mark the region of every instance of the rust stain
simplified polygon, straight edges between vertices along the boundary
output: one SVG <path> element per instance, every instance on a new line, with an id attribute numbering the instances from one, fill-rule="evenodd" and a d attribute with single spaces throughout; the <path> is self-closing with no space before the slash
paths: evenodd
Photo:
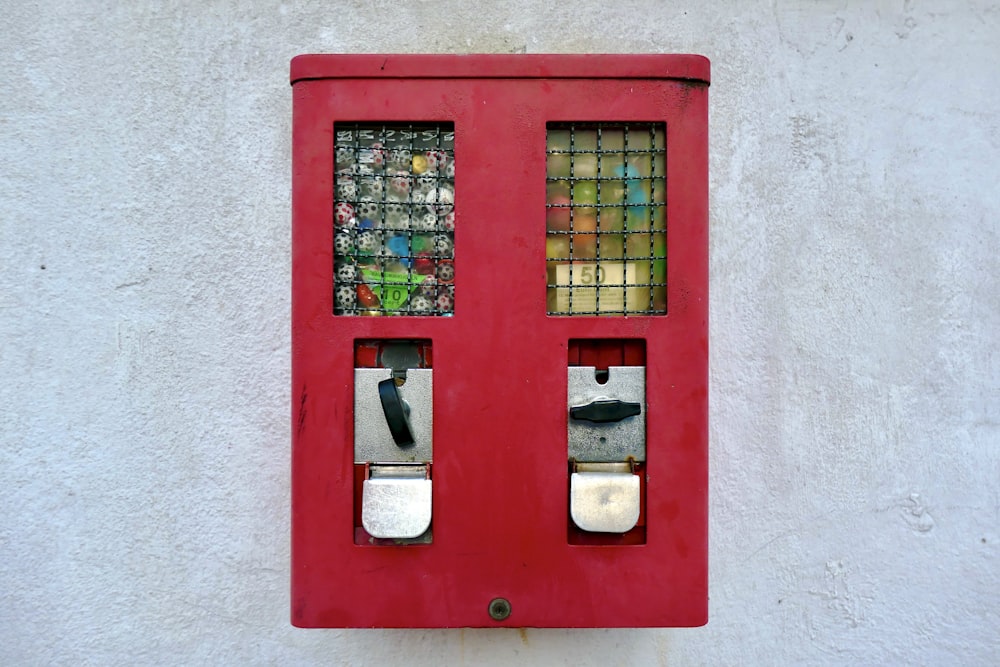
<path id="1" fill-rule="evenodd" d="M 526 628 L 522 627 L 518 629 L 518 633 L 524 646 L 528 646 L 529 644 L 528 639 L 527 632 Z"/>

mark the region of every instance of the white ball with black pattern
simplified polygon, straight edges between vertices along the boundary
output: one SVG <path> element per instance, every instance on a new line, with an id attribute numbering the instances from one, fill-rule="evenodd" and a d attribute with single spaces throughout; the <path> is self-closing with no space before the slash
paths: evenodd
<path id="1" fill-rule="evenodd" d="M 442 234 L 433 236 L 432 245 L 435 255 L 442 257 L 450 257 L 453 255 L 454 247 L 454 242 L 449 236 Z"/>
<path id="2" fill-rule="evenodd" d="M 379 207 L 378 205 L 372 197 L 361 197 L 355 206 L 355 212 L 357 217 L 361 219 L 366 219 L 374 220 L 378 219 Z"/>
<path id="3" fill-rule="evenodd" d="M 434 189 L 439 183 L 437 172 L 429 170 L 414 178 L 416 188 L 422 192 L 427 192 Z"/>
<path id="4" fill-rule="evenodd" d="M 362 179 L 361 182 L 362 189 L 365 194 L 376 200 L 382 199 L 385 188 L 385 185 L 383 177 L 376 175 Z"/>
<path id="5" fill-rule="evenodd" d="M 336 149 L 335 158 L 337 165 L 347 165 L 353 163 L 354 159 L 354 151 L 352 148 L 343 146 Z"/>
<path id="6" fill-rule="evenodd" d="M 369 253 L 374 253 L 379 245 L 379 237 L 374 231 L 368 230 L 364 230 L 357 235 L 356 242 L 357 249 L 362 252 Z"/>
<path id="7" fill-rule="evenodd" d="M 385 212 L 386 224 L 383 226 L 388 229 L 404 230 L 409 229 L 410 225 L 409 216 L 409 206 L 406 202 L 395 200 L 390 200 L 385 202 L 383 206 Z"/>
<path id="8" fill-rule="evenodd" d="M 438 290 L 438 286 L 437 279 L 432 275 L 426 277 L 421 283 L 418 289 L 418 293 L 423 296 L 430 298 L 436 297 Z"/>
<path id="9" fill-rule="evenodd" d="M 411 225 L 412 230 L 426 232 L 433 231 L 437 228 L 438 222 L 438 218 L 435 214 L 428 212 L 423 212 L 415 215 Z"/>
<path id="10" fill-rule="evenodd" d="M 393 149 L 388 153 L 387 164 L 390 167 L 401 170 L 409 170 L 412 158 L 412 154 L 410 150 L 406 149 Z"/>
<path id="11" fill-rule="evenodd" d="M 336 282 L 343 285 L 353 284 L 357 277 L 357 269 L 355 265 L 351 264 L 341 264 L 336 271 Z"/>
<path id="12" fill-rule="evenodd" d="M 338 231 L 335 236 L 334 241 L 334 251 L 336 255 L 347 255 L 354 249 L 354 238 L 353 234 L 347 231 Z"/>
<path id="13" fill-rule="evenodd" d="M 352 180 L 342 180 L 338 179 L 338 183 L 336 189 L 337 199 L 344 201 L 353 201 L 357 199 L 358 195 L 358 191 L 357 184 Z"/>
<path id="14" fill-rule="evenodd" d="M 445 216 L 452 211 L 454 203 L 454 193 L 448 186 L 442 186 L 427 193 L 424 198 L 425 206 L 427 210 L 439 216 Z"/>
<path id="15" fill-rule="evenodd" d="M 341 285 L 336 288 L 335 295 L 335 304 L 338 308 L 345 309 L 350 309 L 356 307 L 357 298 L 355 286 L 350 285 Z"/>
<path id="16" fill-rule="evenodd" d="M 409 310 L 412 312 L 430 312 L 433 308 L 433 301 L 428 297 L 417 294 L 419 295 L 412 296 L 409 302 Z"/>

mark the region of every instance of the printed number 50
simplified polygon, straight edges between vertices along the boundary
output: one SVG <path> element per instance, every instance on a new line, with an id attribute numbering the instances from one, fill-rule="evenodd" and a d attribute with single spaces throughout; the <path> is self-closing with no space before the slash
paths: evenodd
<path id="1" fill-rule="evenodd" d="M 592 265 L 590 266 L 585 266 L 580 268 L 580 284 L 587 285 L 596 283 L 601 284 L 605 282 L 606 274 L 605 270 L 600 265 Z"/>

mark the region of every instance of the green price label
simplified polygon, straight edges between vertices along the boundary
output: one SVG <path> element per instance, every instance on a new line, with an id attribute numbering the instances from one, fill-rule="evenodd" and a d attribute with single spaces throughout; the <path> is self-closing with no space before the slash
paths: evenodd
<path id="1" fill-rule="evenodd" d="M 362 268 L 361 272 L 363 277 L 379 300 L 384 310 L 398 310 L 408 302 L 410 296 L 428 276 L 419 274 L 384 272 L 373 269 Z"/>

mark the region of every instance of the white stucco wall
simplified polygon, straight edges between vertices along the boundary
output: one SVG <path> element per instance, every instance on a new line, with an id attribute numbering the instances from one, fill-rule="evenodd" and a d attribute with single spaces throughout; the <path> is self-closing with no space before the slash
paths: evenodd
<path id="1" fill-rule="evenodd" d="M 997 664 L 1000 652 L 1000 10 L 989 2 L 658 2 L 486 3 L 394 2 L 257 3 L 99 2 L 3 3 L 0 14 L 0 664 L 115 664 L 474 665 Z M 288 624 L 290 57 L 303 52 L 696 52 L 713 60 L 711 91 L 711 620 L 706 628 L 682 630 L 304 631 Z"/>

